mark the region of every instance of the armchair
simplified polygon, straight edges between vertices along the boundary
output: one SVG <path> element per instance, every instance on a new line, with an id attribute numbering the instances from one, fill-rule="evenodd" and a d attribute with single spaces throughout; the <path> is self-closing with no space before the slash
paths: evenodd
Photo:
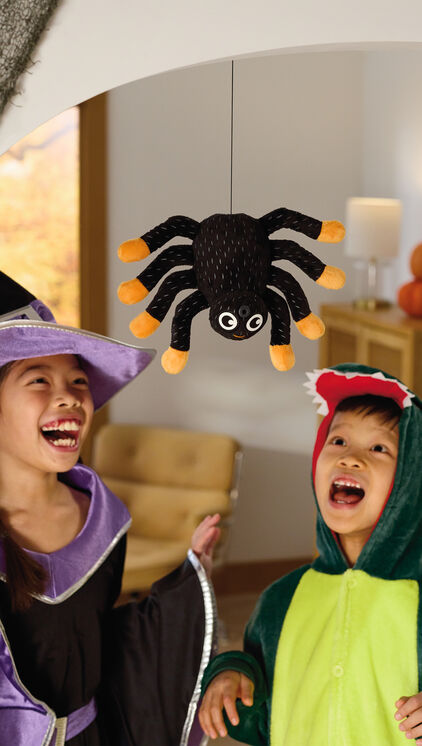
<path id="1" fill-rule="evenodd" d="M 147 590 L 154 581 L 171 571 L 185 558 L 193 531 L 206 514 L 220 512 L 222 533 L 215 552 L 215 567 L 224 563 L 229 531 L 238 494 L 238 484 L 242 454 L 239 444 L 230 436 L 161 427 L 119 424 L 108 424 L 101 427 L 95 437 L 93 447 L 93 467 L 111 490 L 127 505 L 132 517 L 132 524 L 128 533 L 127 553 L 122 586 L 122 593 L 132 593 Z"/>

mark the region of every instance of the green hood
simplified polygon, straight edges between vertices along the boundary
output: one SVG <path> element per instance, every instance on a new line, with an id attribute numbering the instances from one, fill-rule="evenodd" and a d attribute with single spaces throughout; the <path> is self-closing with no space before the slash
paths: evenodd
<path id="1" fill-rule="evenodd" d="M 374 576 L 387 579 L 409 578 L 422 581 L 422 402 L 399 381 L 386 373 L 367 366 L 349 363 L 308 374 L 311 380 L 307 385 L 316 400 L 322 404 L 322 411 L 325 415 L 318 432 L 313 459 L 313 471 L 336 406 L 341 399 L 358 394 L 369 393 L 394 398 L 403 409 L 399 425 L 399 446 L 396 472 L 390 496 L 376 526 L 364 547 L 354 567 Z M 324 521 L 317 505 L 317 547 L 320 555 L 313 563 L 314 569 L 332 574 L 342 573 L 349 567 L 335 537 Z"/>

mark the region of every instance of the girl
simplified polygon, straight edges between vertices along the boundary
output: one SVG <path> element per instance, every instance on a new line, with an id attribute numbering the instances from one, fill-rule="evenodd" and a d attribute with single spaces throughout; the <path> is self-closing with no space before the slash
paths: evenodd
<path id="1" fill-rule="evenodd" d="M 111 493 L 92 470 L 78 462 L 80 451 L 95 411 L 145 368 L 155 351 L 137 348 L 92 333 L 57 325 L 49 309 L 4 274 L 0 274 L 0 746 L 167 746 L 199 744 L 202 735 L 193 728 L 202 673 L 210 657 L 214 634 L 212 591 L 206 573 L 219 532 L 217 516 L 207 517 L 194 533 L 188 561 L 154 586 L 147 600 L 112 609 L 120 591 L 125 549 L 125 536 L 131 520 L 124 505 Z"/>

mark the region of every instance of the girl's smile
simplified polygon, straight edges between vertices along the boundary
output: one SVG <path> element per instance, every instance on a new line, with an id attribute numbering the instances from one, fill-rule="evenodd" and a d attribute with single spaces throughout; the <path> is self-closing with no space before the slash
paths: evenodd
<path id="1" fill-rule="evenodd" d="M 51 421 L 41 427 L 42 434 L 48 443 L 53 447 L 63 449 L 78 450 L 82 423 L 80 419 L 75 417 L 55 419 Z"/>
<path id="2" fill-rule="evenodd" d="M 93 405 L 86 373 L 82 370 L 76 356 L 63 354 L 16 361 L 0 387 L 0 449 L 3 461 L 7 458 L 9 465 L 17 462 L 44 472 L 60 472 L 69 470 L 76 462 L 92 419 Z"/>

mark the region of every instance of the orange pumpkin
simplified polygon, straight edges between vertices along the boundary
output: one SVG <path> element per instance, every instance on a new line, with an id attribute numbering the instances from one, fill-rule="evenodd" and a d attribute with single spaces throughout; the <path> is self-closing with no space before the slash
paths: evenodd
<path id="1" fill-rule="evenodd" d="M 418 243 L 413 250 L 410 259 L 410 267 L 413 274 L 416 278 L 422 280 L 422 243 Z"/>
<path id="2" fill-rule="evenodd" d="M 422 279 L 414 279 L 414 280 L 402 286 L 398 292 L 398 304 L 408 315 L 422 318 Z"/>

